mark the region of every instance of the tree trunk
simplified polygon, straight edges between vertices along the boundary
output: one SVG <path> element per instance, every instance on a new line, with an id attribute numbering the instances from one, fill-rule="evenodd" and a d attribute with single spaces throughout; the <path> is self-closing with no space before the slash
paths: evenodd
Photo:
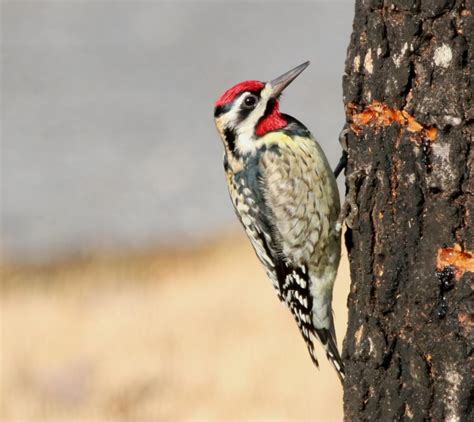
<path id="1" fill-rule="evenodd" d="M 462 421 L 473 420 L 473 317 L 474 239 L 473 216 L 474 204 L 473 150 L 474 108 L 471 102 L 471 62 L 473 58 L 473 1 L 449 0 L 387 1 L 356 0 L 354 25 L 346 63 L 344 82 L 344 100 L 347 116 L 347 148 L 349 156 L 346 178 L 348 196 L 353 202 L 352 229 L 348 229 L 345 240 L 349 253 L 352 283 L 348 301 L 349 321 L 344 347 L 346 378 L 344 389 L 345 421 Z"/>

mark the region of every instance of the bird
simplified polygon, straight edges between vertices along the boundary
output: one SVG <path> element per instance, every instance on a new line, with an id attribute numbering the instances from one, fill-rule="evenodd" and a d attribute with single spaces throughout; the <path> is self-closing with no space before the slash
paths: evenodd
<path id="1" fill-rule="evenodd" d="M 314 364 L 319 367 L 318 360 L 314 348 L 314 340 L 318 340 L 323 346 L 327 356 L 342 383 L 344 378 L 344 365 L 338 350 L 332 308 L 333 287 L 340 259 L 341 230 L 338 226 L 340 202 L 336 179 L 322 149 L 309 130 L 295 118 L 280 112 L 280 98 L 283 90 L 309 66 L 309 60 L 269 82 L 249 80 L 237 84 L 224 92 L 214 104 L 214 121 L 224 147 L 224 169 L 230 197 L 236 214 L 277 293 L 278 298 L 287 305 L 296 322 Z"/>

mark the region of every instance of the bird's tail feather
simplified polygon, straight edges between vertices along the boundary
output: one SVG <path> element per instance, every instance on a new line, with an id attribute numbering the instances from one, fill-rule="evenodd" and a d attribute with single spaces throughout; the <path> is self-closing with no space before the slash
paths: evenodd
<path id="1" fill-rule="evenodd" d="M 316 333 L 324 347 L 326 351 L 326 355 L 329 361 L 335 369 L 342 384 L 343 383 L 345 374 L 344 364 L 338 350 L 337 345 L 337 341 L 335 335 L 333 322 L 331 317 L 331 327 L 328 329 L 324 328 L 320 329 L 316 329 Z"/>

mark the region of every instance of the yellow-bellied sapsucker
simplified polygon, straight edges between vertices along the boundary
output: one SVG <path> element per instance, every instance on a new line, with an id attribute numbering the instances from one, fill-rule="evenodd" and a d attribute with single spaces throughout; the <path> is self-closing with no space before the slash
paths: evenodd
<path id="1" fill-rule="evenodd" d="M 344 369 L 338 350 L 332 313 L 332 292 L 340 258 L 340 229 L 336 225 L 341 207 L 335 178 L 322 149 L 305 126 L 295 119 L 279 112 L 279 95 L 310 63 L 306 62 L 270 82 L 250 81 L 242 82 L 226 91 L 215 104 L 215 123 L 225 148 L 224 164 L 229 191 L 236 212 L 247 234 L 258 257 L 265 267 L 281 301 L 286 303 L 294 317 L 305 341 L 314 364 L 318 366 L 313 344 L 314 337 L 324 345 L 327 356 L 342 380 Z"/>

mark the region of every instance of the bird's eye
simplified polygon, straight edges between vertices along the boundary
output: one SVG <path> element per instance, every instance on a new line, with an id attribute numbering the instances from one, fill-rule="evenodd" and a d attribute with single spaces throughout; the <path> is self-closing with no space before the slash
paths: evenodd
<path id="1" fill-rule="evenodd" d="M 254 95 L 249 95 L 244 99 L 244 103 L 243 104 L 245 108 L 250 109 L 254 108 L 258 100 L 256 96 Z"/>

